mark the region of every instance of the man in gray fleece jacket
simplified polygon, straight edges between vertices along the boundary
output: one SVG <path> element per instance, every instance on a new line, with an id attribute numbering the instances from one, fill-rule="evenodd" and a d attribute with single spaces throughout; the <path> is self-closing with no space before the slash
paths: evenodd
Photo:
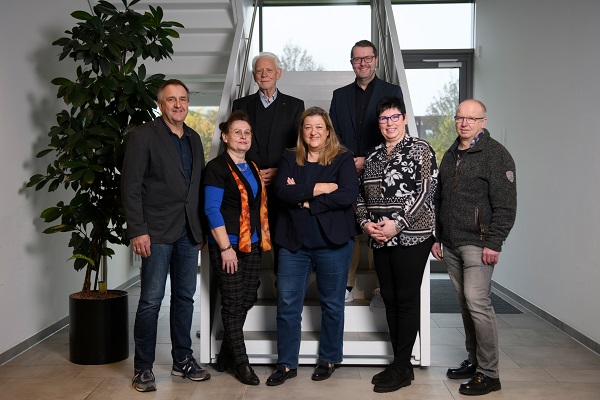
<path id="1" fill-rule="evenodd" d="M 436 228 L 436 242 L 432 248 L 433 256 L 446 264 L 450 278 L 456 290 L 465 330 L 468 357 L 459 367 L 448 369 L 447 376 L 452 379 L 470 379 L 459 386 L 459 393 L 469 395 L 482 395 L 501 389 L 498 367 L 499 356 L 496 317 L 490 300 L 492 274 L 499 257 L 502 245 L 514 224 L 516 213 L 516 178 L 514 161 L 505 147 L 491 137 L 484 127 L 487 122 L 485 105 L 478 100 L 467 100 L 459 105 L 454 119 L 458 137 L 443 157 L 439 170 L 438 185 L 435 196 Z"/>

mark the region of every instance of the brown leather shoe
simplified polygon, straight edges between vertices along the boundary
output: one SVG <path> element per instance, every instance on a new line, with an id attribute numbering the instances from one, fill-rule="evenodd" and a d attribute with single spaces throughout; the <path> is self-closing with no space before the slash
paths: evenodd
<path id="1" fill-rule="evenodd" d="M 447 370 L 446 376 L 451 379 L 469 379 L 473 377 L 476 373 L 477 365 L 470 363 L 467 359 L 460 364 L 459 368 L 451 368 Z"/>
<path id="2" fill-rule="evenodd" d="M 501 384 L 499 378 L 492 378 L 478 371 L 470 380 L 460 385 L 459 393 L 466 395 L 484 395 L 489 393 L 493 391 L 497 391 L 501 390 Z"/>

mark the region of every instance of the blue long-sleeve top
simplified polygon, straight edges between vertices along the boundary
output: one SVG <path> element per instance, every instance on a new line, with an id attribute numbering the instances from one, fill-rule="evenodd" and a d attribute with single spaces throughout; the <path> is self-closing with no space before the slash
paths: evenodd
<path id="1" fill-rule="evenodd" d="M 223 200 L 224 190 L 225 189 L 210 185 L 206 185 L 204 189 L 205 201 L 205 213 L 207 217 L 210 230 L 218 227 L 226 225 L 221 211 L 221 207 Z M 241 172 L 250 185 L 252 191 L 252 195 L 256 197 L 258 189 L 258 184 L 250 168 L 246 168 L 248 170 Z M 227 233 L 231 244 L 238 244 L 239 240 L 238 235 Z M 256 243 L 259 239 L 256 229 L 252 232 L 251 239 L 251 243 Z M 216 244 L 215 240 L 210 231 L 208 239 L 210 243 Z"/>

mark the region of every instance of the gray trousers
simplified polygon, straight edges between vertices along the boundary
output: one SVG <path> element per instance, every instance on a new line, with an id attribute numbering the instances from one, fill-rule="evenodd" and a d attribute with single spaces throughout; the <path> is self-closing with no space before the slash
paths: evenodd
<path id="1" fill-rule="evenodd" d="M 498 334 L 495 311 L 492 306 L 490 297 L 491 291 L 491 282 L 494 266 L 483 264 L 482 257 L 483 248 L 471 245 L 467 245 L 454 249 L 444 245 L 444 261 L 447 267 L 450 278 L 457 293 L 457 298 L 460 306 L 466 337 L 466 347 L 469 362 L 477 365 L 477 371 L 493 378 L 499 378 L 498 365 L 499 361 Z"/>

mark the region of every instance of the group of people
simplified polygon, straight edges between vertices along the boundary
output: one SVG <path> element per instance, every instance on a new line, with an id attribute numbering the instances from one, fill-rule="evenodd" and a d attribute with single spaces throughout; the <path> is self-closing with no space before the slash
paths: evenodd
<path id="1" fill-rule="evenodd" d="M 414 375 L 410 357 L 419 329 L 420 287 L 429 253 L 446 263 L 462 309 L 468 357 L 458 368 L 448 369 L 448 378 L 470 379 L 459 387 L 462 394 L 484 394 L 499 389 L 497 329 L 490 300 L 491 278 L 501 247 L 514 222 L 516 209 L 515 164 L 506 149 L 488 135 L 485 105 L 475 99 L 462 102 L 454 116 L 458 137 L 443 158 L 439 172 L 434 151 L 427 141 L 407 134 L 407 112 L 400 87 L 380 80 L 375 73 L 378 61 L 377 48 L 366 39 L 353 45 L 350 62 L 357 77 L 354 82 L 334 92 L 329 113 L 318 107 L 305 108 L 302 100 L 281 93 L 275 86 L 283 71 L 276 55 L 261 52 L 251 64 L 259 92 L 235 101 L 229 118 L 219 125 L 224 151 L 205 166 L 200 138 L 183 123 L 188 111 L 189 91 L 183 82 L 169 79 L 158 89 L 157 98 L 162 116 L 135 129 L 128 140 L 122 180 L 123 199 L 133 251 L 142 256 L 141 289 L 134 330 L 135 347 L 133 388 L 142 392 L 157 390 L 154 374 L 157 320 L 169 273 L 171 285 L 170 323 L 173 361 L 172 374 L 197 381 L 209 380 L 210 374 L 197 363 L 192 354 L 190 334 L 199 250 L 208 242 L 210 261 L 221 296 L 224 336 L 214 367 L 218 371 L 230 371 L 244 384 L 257 385 L 261 382 L 248 361 L 243 330 L 246 317 L 256 300 L 263 252 L 273 250 L 277 290 L 277 365 L 265 384 L 276 387 L 297 376 L 301 335 L 302 308 L 311 273 L 315 272 L 321 311 L 321 324 L 318 361 L 311 378 L 316 381 L 329 379 L 343 358 L 344 308 L 349 286 L 349 269 L 355 258 L 355 239 L 361 231 L 368 236 L 385 310 L 394 360 L 371 380 L 376 392 L 391 392 L 410 385 Z"/>

